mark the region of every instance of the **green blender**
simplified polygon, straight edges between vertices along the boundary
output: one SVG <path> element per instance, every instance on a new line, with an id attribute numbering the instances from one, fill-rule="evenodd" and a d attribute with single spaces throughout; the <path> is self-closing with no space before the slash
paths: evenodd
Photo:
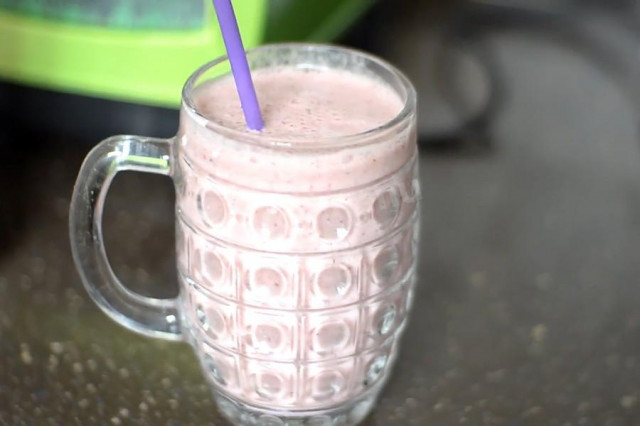
<path id="1" fill-rule="evenodd" d="M 224 53 L 224 49 L 210 1 L 198 0 L 92 0 L 0 0 L 0 79 L 23 86 L 138 104 L 173 108 L 178 105 L 180 88 L 192 69 Z M 262 43 L 285 40 L 300 41 L 329 41 L 336 38 L 363 12 L 369 7 L 373 0 L 244 0 L 234 2 L 245 45 L 249 48 Z"/>

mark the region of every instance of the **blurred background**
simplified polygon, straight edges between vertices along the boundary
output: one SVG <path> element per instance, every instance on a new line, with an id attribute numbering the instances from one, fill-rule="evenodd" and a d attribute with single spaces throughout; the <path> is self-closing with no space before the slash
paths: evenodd
<path id="1" fill-rule="evenodd" d="M 640 424 L 640 165 L 638 123 L 640 107 L 640 3 L 632 0 L 421 0 L 244 0 L 234 2 L 247 46 L 280 41 L 334 42 L 363 49 L 390 60 L 408 75 L 419 91 L 419 135 L 424 210 L 419 294 L 399 364 L 381 402 L 366 425 L 482 425 L 635 426 Z M 25 425 L 115 424 L 223 425 L 188 346 L 146 340 L 114 325 L 88 299 L 73 266 L 68 245 L 68 208 L 73 183 L 84 154 L 102 138 L 123 132 L 170 138 L 177 131 L 179 94 L 184 80 L 197 66 L 222 54 L 223 49 L 210 3 L 197 0 L 165 1 L 0 0 L 0 399 L 0 424 Z M 127 173 L 116 178 L 107 202 L 105 232 L 108 254 L 118 276 L 133 289 L 144 294 L 169 297 L 177 293 L 173 247 L 173 189 L 168 179 Z"/>

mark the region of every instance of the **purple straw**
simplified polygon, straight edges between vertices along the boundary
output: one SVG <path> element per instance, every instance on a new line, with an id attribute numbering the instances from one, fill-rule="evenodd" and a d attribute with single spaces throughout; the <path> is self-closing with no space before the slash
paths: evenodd
<path id="1" fill-rule="evenodd" d="M 247 125 L 250 130 L 259 131 L 263 130 L 264 124 L 243 44 L 234 10 L 230 0 L 212 0 L 217 14 L 219 23 L 238 92 Z"/>

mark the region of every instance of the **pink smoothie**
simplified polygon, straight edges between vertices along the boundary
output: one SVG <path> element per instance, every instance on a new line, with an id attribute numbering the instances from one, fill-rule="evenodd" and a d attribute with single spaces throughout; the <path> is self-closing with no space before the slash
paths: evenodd
<path id="1" fill-rule="evenodd" d="M 300 143 L 312 145 L 317 138 L 339 137 L 361 133 L 383 125 L 399 114 L 403 104 L 397 95 L 388 87 L 382 85 L 372 79 L 366 79 L 347 71 L 337 71 L 327 72 L 312 70 L 285 69 L 280 71 L 269 70 L 255 73 L 254 80 L 266 126 L 262 134 L 265 138 L 276 138 L 282 140 L 294 140 Z M 235 87 L 231 78 L 224 81 L 207 85 L 201 88 L 196 103 L 198 111 L 223 126 L 242 131 L 246 126 Z"/>
<path id="2" fill-rule="evenodd" d="M 210 377 L 221 392 L 252 405 L 297 410 L 329 408 L 355 398 L 384 381 L 396 351 L 396 343 L 404 325 L 412 289 L 417 226 L 417 201 L 415 120 L 386 125 L 402 112 L 403 102 L 393 89 L 372 78 L 346 71 L 285 69 L 257 71 L 253 76 L 267 127 L 260 135 L 247 132 L 233 82 L 229 77 L 205 83 L 196 89 L 193 102 L 198 113 L 185 109 L 180 132 L 179 161 L 177 165 L 180 273 L 183 281 L 187 320 L 193 330 L 193 342 Z M 385 125 L 384 131 L 366 133 Z"/>

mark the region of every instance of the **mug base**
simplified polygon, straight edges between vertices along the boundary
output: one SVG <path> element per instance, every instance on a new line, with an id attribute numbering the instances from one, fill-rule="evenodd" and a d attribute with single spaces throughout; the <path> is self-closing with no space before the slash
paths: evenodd
<path id="1" fill-rule="evenodd" d="M 372 411 L 378 398 L 382 387 L 375 388 L 360 398 L 329 408 L 305 411 L 272 410 L 243 403 L 218 393 L 213 394 L 220 413 L 234 426 L 355 426 L 361 423 Z"/>

